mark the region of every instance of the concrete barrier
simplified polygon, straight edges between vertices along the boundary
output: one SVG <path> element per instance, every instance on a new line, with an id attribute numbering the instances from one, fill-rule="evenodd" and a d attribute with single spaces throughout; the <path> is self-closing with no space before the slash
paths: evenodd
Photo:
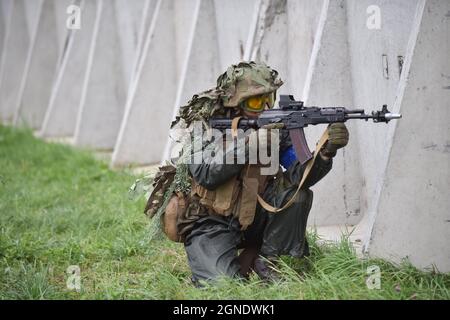
<path id="1" fill-rule="evenodd" d="M 133 163 L 145 164 L 159 162 L 162 156 L 167 139 L 169 124 L 175 99 L 177 69 L 176 60 L 174 16 L 174 5 L 172 1 L 159 1 L 157 3 L 136 73 L 135 80 L 128 93 L 124 115 L 112 158 L 112 165 L 121 165 Z"/>
<path id="2" fill-rule="evenodd" d="M 122 64 L 124 68 L 124 73 L 126 86 L 128 87 L 135 71 L 135 66 L 134 62 L 136 61 L 139 49 L 142 47 L 142 23 L 143 19 L 149 21 L 146 14 L 151 1 L 145 0 L 137 0 L 131 2 L 127 0 L 115 0 L 114 3 L 116 10 L 116 16 L 118 28 L 119 43 L 121 48 Z"/>
<path id="3" fill-rule="evenodd" d="M 244 1 L 234 0 L 223 2 L 225 1 L 215 0 L 214 4 L 216 24 L 217 39 L 219 50 L 220 70 L 225 71 L 231 64 L 235 64 L 244 59 L 245 49 L 253 21 L 253 17 L 255 13 L 258 0 Z M 230 21 L 236 22 L 231 24 Z M 215 76 L 218 77 L 219 73 Z"/>
<path id="4" fill-rule="evenodd" d="M 305 83 L 302 96 L 308 106 L 346 106 L 350 108 L 353 106 L 350 67 L 350 61 L 348 45 L 345 1 L 330 1 L 323 1 L 308 69 L 304 78 Z M 357 223 L 361 220 L 360 201 L 359 196 L 362 183 L 358 161 L 358 136 L 353 134 L 355 123 L 346 122 L 351 136 L 348 146 L 344 149 L 339 150 L 337 155 L 333 160 L 333 170 L 321 181 L 314 188 L 315 198 L 308 223 L 312 226 L 317 225 L 352 225 Z M 311 148 L 320 137 L 326 125 L 306 127 L 305 132 Z"/>
<path id="5" fill-rule="evenodd" d="M 49 102 L 58 63 L 59 53 L 55 7 L 55 2 L 52 0 L 44 0 L 38 10 L 34 14 L 38 15 L 37 26 L 31 38 L 31 45 L 28 52 L 27 60 L 15 109 L 14 120 L 14 125 L 25 125 L 35 129 L 40 129 L 42 125 Z"/>
<path id="6" fill-rule="evenodd" d="M 450 252 L 448 248 L 450 241 L 450 200 L 447 193 L 450 188 L 450 118 L 448 101 L 450 101 L 450 61 L 447 56 L 450 51 L 450 2 L 443 0 L 421 0 L 412 27 L 412 33 L 409 41 L 394 110 L 399 110 L 403 115 L 403 119 L 390 127 L 389 135 L 392 139 L 390 151 L 385 161 L 386 165 L 374 222 L 367 248 L 371 256 L 381 257 L 398 262 L 407 257 L 416 266 L 423 268 L 435 268 L 442 272 L 450 272 Z"/>
<path id="7" fill-rule="evenodd" d="M 24 0 L 18 0 L 12 2 L 10 9 L 10 14 L 7 18 L 4 42 L 4 46 L 1 63 L 0 82 L 0 117 L 4 123 L 11 123 L 13 119 L 21 82 L 24 70 L 30 43 L 30 36 L 26 17 Z"/>
<path id="8" fill-rule="evenodd" d="M 349 0 L 347 4 L 349 54 L 351 58 L 351 76 L 353 104 L 369 111 L 380 110 L 383 104 L 387 104 L 391 111 L 394 103 L 399 82 L 401 57 L 405 57 L 407 44 L 415 12 L 417 1 L 401 0 L 388 2 L 379 0 L 375 1 L 367 0 L 359 1 Z M 389 151 L 386 146 L 390 141 L 387 135 L 389 125 L 360 122 L 355 123 L 352 137 L 359 137 L 357 142 L 360 150 L 359 157 L 360 168 L 364 183 L 361 187 L 361 212 L 371 216 L 376 210 L 377 200 L 373 197 L 377 185 L 383 177 L 383 169 L 381 165 Z M 373 13 L 372 8 L 379 8 L 380 16 L 380 28 L 369 28 L 371 22 L 370 18 Z"/>
<path id="9" fill-rule="evenodd" d="M 47 137 L 72 137 L 75 132 L 76 121 L 81 98 L 82 89 L 87 69 L 88 54 L 92 40 L 92 32 L 94 25 L 96 15 L 97 5 L 95 1 L 82 1 L 80 4 L 82 19 L 81 30 L 74 29 L 68 34 L 67 45 L 64 51 L 53 88 L 48 108 L 47 108 L 40 135 Z"/>
<path id="10" fill-rule="evenodd" d="M 126 94 L 126 83 L 119 36 L 119 32 L 116 18 L 117 14 L 115 6 L 111 3 L 100 0 L 98 4 L 97 13 L 88 60 L 86 76 L 84 80 L 74 137 L 74 144 L 85 146 L 96 149 L 113 149 L 118 131 L 123 114 Z"/>

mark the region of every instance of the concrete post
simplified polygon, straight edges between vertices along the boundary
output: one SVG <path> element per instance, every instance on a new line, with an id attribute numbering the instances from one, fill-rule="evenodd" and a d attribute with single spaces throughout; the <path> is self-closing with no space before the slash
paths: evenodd
<path id="1" fill-rule="evenodd" d="M 119 41 L 122 53 L 122 64 L 124 67 L 124 72 L 127 88 L 130 84 L 130 82 L 135 71 L 135 67 L 134 63 L 136 60 L 139 53 L 139 47 L 142 47 L 142 36 L 141 32 L 143 19 L 148 21 L 146 13 L 151 2 L 147 0 L 139 0 L 131 2 L 127 0 L 115 0 L 114 3 L 117 14 L 116 14 L 118 29 Z M 151 1 L 154 7 L 155 1 Z"/>
<path id="2" fill-rule="evenodd" d="M 75 131 L 76 121 L 79 108 L 83 84 L 86 75 L 89 49 L 92 42 L 92 32 L 94 25 L 97 9 L 97 5 L 95 1 L 83 1 L 80 3 L 82 22 L 80 30 L 73 29 L 68 35 L 67 45 L 65 49 L 52 92 L 48 108 L 47 108 L 40 135 L 47 137 L 64 137 L 73 136 Z"/>
<path id="3" fill-rule="evenodd" d="M 324 0 L 318 24 L 310 61 L 305 79 L 305 84 L 303 92 L 303 98 L 308 106 L 314 105 L 323 106 L 353 106 L 352 85 L 350 73 L 350 58 L 347 43 L 346 12 L 345 0 L 334 1 Z M 338 152 L 337 156 L 333 160 L 333 170 L 313 188 L 315 194 L 315 198 L 309 220 L 309 224 L 313 226 L 355 224 L 361 219 L 359 194 L 362 182 L 358 162 L 358 137 L 354 133 L 355 124 L 347 122 L 351 138 L 348 146 Z M 305 132 L 311 149 L 327 126 L 313 126 L 306 128 Z"/>
<path id="4" fill-rule="evenodd" d="M 253 16 L 255 12 L 255 6 L 258 2 L 257 0 L 245 1 L 234 0 L 228 1 L 214 0 L 215 15 L 217 30 L 217 39 L 219 47 L 220 66 L 220 70 L 224 71 L 232 64 L 237 64 L 239 61 L 244 60 L 245 46 L 249 34 Z M 230 21 L 234 21 L 237 23 L 230 23 Z"/>
<path id="5" fill-rule="evenodd" d="M 3 122 L 10 123 L 12 122 L 18 96 L 20 85 L 25 67 L 29 45 L 30 45 L 30 37 L 27 25 L 24 0 L 18 0 L 12 2 L 10 9 L 11 14 L 7 18 L 4 43 L 4 47 L 2 57 L 0 71 L 0 117 Z"/>
<path id="6" fill-rule="evenodd" d="M 323 0 L 318 1 L 302 0 L 287 0 L 288 41 L 288 75 L 282 75 L 285 80 L 290 93 L 294 95 L 299 100 L 303 99 L 303 89 L 310 59 L 314 43 L 315 36 L 317 29 L 323 4 Z"/>
<path id="7" fill-rule="evenodd" d="M 173 7 L 173 1 L 164 1 L 158 0 L 145 43 L 135 79 L 128 93 L 124 115 L 112 159 L 112 165 L 121 165 L 133 163 L 146 164 L 160 162 L 167 139 L 169 124 L 172 114 L 172 109 L 175 101 L 174 92 L 176 92 L 176 50 L 174 44 L 175 35 Z"/>
<path id="8" fill-rule="evenodd" d="M 406 48 L 415 12 L 417 1 L 405 0 L 388 1 L 376 0 L 350 0 L 346 1 L 347 9 L 348 39 L 351 60 L 350 71 L 351 69 L 353 104 L 358 107 L 364 108 L 368 111 L 380 110 L 383 104 L 387 104 L 391 111 L 394 103 L 400 78 L 401 62 L 406 56 Z M 355 137 L 360 137 L 358 144 L 360 150 L 359 159 L 362 177 L 364 177 L 364 182 L 360 191 L 361 197 L 361 211 L 367 218 L 376 212 L 377 201 L 374 196 L 377 184 L 383 177 L 383 169 L 381 165 L 389 151 L 386 146 L 390 139 L 387 135 L 388 129 L 386 125 L 356 121 L 351 140 Z M 376 26 L 377 10 L 380 14 L 380 25 Z"/>
<path id="9" fill-rule="evenodd" d="M 450 272 L 450 252 L 448 248 L 450 244 L 450 200 L 447 193 L 450 188 L 450 113 L 449 109 L 450 93 L 450 61 L 447 56 L 450 51 L 450 2 L 443 0 L 421 0 L 418 5 L 407 50 L 396 101 L 393 109 L 403 114 L 402 120 L 390 125 L 388 134 L 392 141 L 390 151 L 386 160 L 386 168 L 380 191 L 380 195 L 368 250 L 371 256 L 386 258 L 397 262 L 406 257 L 418 268 L 428 268 L 433 266 L 442 272 Z"/>
<path id="10" fill-rule="evenodd" d="M 126 94 L 126 87 L 121 49 L 119 44 L 118 29 L 116 17 L 117 13 L 113 3 L 99 0 L 97 15 L 93 31 L 93 36 L 88 59 L 87 70 L 83 86 L 74 137 L 74 144 L 97 149 L 109 150 L 113 148 L 123 114 Z"/>
<path id="11" fill-rule="evenodd" d="M 44 0 L 40 8 L 35 14 L 39 12 L 39 17 L 28 54 L 27 61 L 20 89 L 13 122 L 17 125 L 25 125 L 35 129 L 40 129 L 42 125 L 49 102 L 58 61 L 58 41 L 56 29 L 56 24 L 55 3 L 51 0 Z"/>

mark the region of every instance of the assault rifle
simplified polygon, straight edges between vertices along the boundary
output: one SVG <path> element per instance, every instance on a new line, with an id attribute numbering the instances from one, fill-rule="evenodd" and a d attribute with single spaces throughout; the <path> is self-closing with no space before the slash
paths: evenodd
<path id="1" fill-rule="evenodd" d="M 376 123 L 384 122 L 387 123 L 394 119 L 400 119 L 403 115 L 391 113 L 387 108 L 387 105 L 383 105 L 381 111 L 374 111 L 370 114 L 366 114 L 364 109 L 358 109 L 350 110 L 343 107 L 306 107 L 302 101 L 296 101 L 292 95 L 280 95 L 279 108 L 275 109 L 266 110 L 261 113 L 257 119 L 241 119 L 238 124 L 238 128 L 245 130 L 251 128 L 256 129 L 278 124 L 277 128 L 288 129 L 299 162 L 303 164 L 312 158 L 311 152 L 307 144 L 303 129 L 309 125 L 328 124 L 340 122 L 345 122 L 351 119 L 359 119 L 366 120 L 371 119 Z M 209 127 L 223 131 L 227 129 L 231 129 L 232 123 L 232 119 L 226 118 L 211 118 L 209 121 Z"/>

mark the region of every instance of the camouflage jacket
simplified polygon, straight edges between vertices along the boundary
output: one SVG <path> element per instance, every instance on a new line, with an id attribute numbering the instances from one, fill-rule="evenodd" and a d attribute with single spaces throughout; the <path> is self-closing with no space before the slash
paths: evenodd
<path id="1" fill-rule="evenodd" d="M 295 191 L 302 178 L 306 165 L 302 165 L 296 160 L 286 171 L 282 172 L 281 167 L 276 178 L 272 176 L 268 178 L 260 195 L 264 198 L 265 201 L 274 206 L 279 207 L 286 203 Z M 190 164 L 188 167 L 193 179 L 200 185 L 209 190 L 214 190 L 234 177 L 241 175 L 246 164 L 224 164 L 225 162 L 219 162 L 213 158 L 207 158 L 200 164 Z M 325 161 L 319 155 L 316 159 L 312 169 L 302 188 L 299 200 L 300 207 L 309 212 L 312 202 L 312 191 L 308 189 L 320 180 L 331 170 L 332 164 L 332 159 Z M 184 237 L 192 230 L 195 221 L 207 215 L 211 214 L 211 210 L 209 210 L 200 204 L 198 199 L 192 197 L 184 218 L 178 222 L 178 233 Z M 280 147 L 281 152 L 292 145 L 289 138 L 287 131 L 282 131 Z M 240 151 L 236 149 L 229 151 L 235 154 Z M 256 210 L 264 210 L 261 206 L 257 205 Z M 223 156 L 227 157 L 226 151 Z"/>

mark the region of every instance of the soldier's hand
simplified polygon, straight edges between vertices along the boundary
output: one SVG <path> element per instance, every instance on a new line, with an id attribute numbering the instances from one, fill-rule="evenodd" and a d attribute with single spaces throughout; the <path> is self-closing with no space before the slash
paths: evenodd
<path id="1" fill-rule="evenodd" d="M 321 151 L 322 155 L 326 157 L 334 157 L 338 149 L 345 147 L 348 143 L 349 137 L 349 133 L 344 123 L 334 123 L 329 125 L 327 129 L 328 131 L 329 139 L 324 147 Z"/>

